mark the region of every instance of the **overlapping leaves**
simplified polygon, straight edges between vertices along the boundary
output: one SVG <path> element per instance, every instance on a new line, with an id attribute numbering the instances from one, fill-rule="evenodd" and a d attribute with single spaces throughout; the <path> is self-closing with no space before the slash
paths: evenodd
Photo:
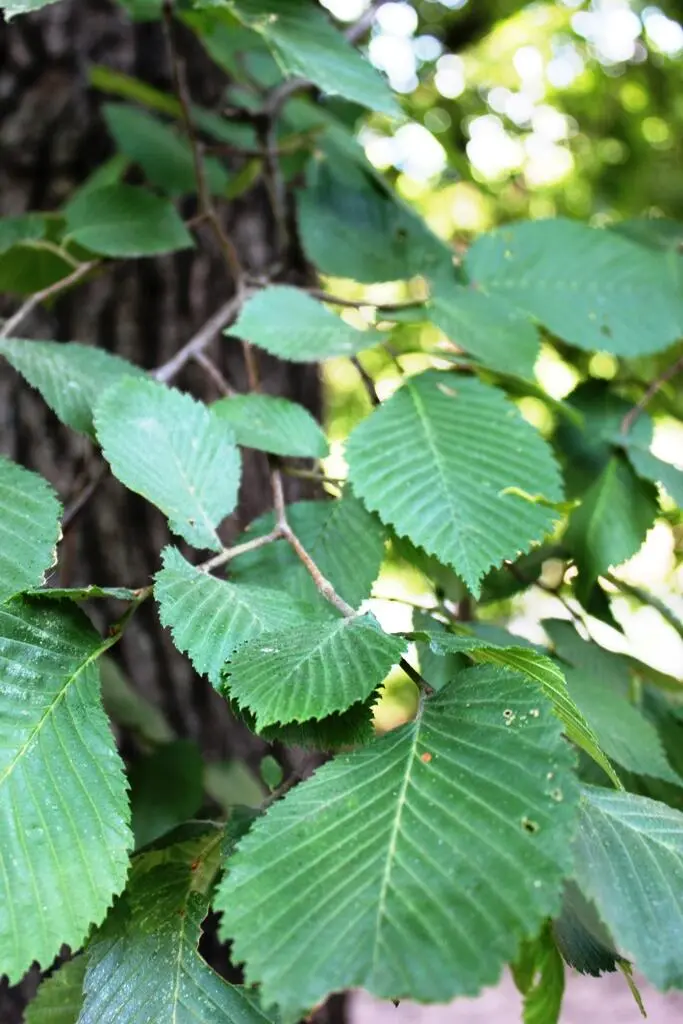
<path id="1" fill-rule="evenodd" d="M 494 982 L 524 936 L 534 936 L 545 917 L 559 909 L 561 881 L 570 868 L 568 843 L 574 828 L 578 794 L 572 771 L 572 756 L 549 704 L 518 675 L 483 666 L 469 670 L 421 707 L 416 720 L 356 753 L 336 758 L 267 812 L 240 845 L 217 896 L 224 937 L 233 939 L 236 959 L 246 961 L 247 982 L 261 981 L 265 1004 L 276 1002 L 290 1015 L 316 1004 L 329 992 L 361 985 L 381 997 L 444 1001 Z"/>

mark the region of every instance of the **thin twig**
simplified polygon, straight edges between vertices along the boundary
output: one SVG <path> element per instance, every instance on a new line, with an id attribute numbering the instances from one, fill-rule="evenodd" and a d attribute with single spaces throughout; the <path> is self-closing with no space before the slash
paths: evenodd
<path id="1" fill-rule="evenodd" d="M 207 573 L 225 564 L 231 560 L 239 556 L 270 544 L 283 537 L 278 527 L 267 534 L 254 538 L 251 540 L 224 550 L 218 554 L 196 567 L 201 571 Z"/>
<path id="2" fill-rule="evenodd" d="M 666 603 L 659 598 L 643 588 L 629 583 L 609 572 L 602 575 L 606 581 L 624 594 L 635 598 L 642 604 L 653 608 L 658 611 L 665 620 L 672 626 L 679 636 L 683 637 L 683 623 Z"/>
<path id="3" fill-rule="evenodd" d="M 638 402 L 627 412 L 621 423 L 620 435 L 627 436 L 636 421 L 659 390 L 664 384 L 683 371 L 683 356 L 682 356 L 663 371 L 654 379 Z"/>
<path id="4" fill-rule="evenodd" d="M 354 43 L 361 39 L 372 26 L 378 10 L 387 0 L 372 0 L 366 11 L 361 15 L 357 21 L 346 30 L 344 34 L 349 42 Z"/>
<path id="5" fill-rule="evenodd" d="M 435 692 L 434 688 L 424 678 L 406 659 L 402 657 L 399 662 L 401 668 L 404 672 L 418 687 L 426 696 L 432 696 Z"/>
<path id="6" fill-rule="evenodd" d="M 296 478 L 313 481 L 323 484 L 329 484 L 339 488 L 345 483 L 344 479 L 331 477 L 313 470 L 302 469 L 297 467 L 284 466 L 281 470 L 285 475 Z"/>
<path id="7" fill-rule="evenodd" d="M 271 481 L 276 519 L 276 529 L 280 530 L 280 535 L 288 542 L 297 556 L 310 574 L 319 592 L 345 617 L 355 616 L 356 612 L 344 599 L 339 596 L 330 581 L 326 579 L 316 564 L 307 552 L 292 529 L 287 519 L 281 470 L 277 468 L 271 468 Z"/>
<path id="8" fill-rule="evenodd" d="M 6 338 L 10 336 L 18 325 L 41 303 L 57 295 L 78 282 L 100 263 L 99 259 L 80 264 L 72 273 L 49 286 L 33 294 L 4 324 L 0 332 L 0 338 Z"/>
<path id="9" fill-rule="evenodd" d="M 173 0 L 164 0 L 163 9 L 163 24 L 175 90 L 181 109 L 181 119 L 191 150 L 198 197 L 199 210 L 213 230 L 225 262 L 230 272 L 238 293 L 242 290 L 245 275 L 237 248 L 224 230 L 212 201 L 207 179 L 201 146 L 197 137 L 192 116 L 192 103 L 187 81 L 185 66 L 179 55 L 175 44 L 173 15 L 174 5 Z"/>
<path id="10" fill-rule="evenodd" d="M 423 301 L 417 299 L 404 302 L 390 303 L 378 303 L 368 299 L 355 300 L 334 295 L 322 289 L 314 287 L 305 290 L 313 297 L 325 302 L 342 307 L 357 309 L 368 308 L 373 308 L 381 312 L 398 312 L 415 308 L 423 305 Z"/>
<path id="11" fill-rule="evenodd" d="M 233 389 L 214 362 L 202 351 L 194 354 L 192 358 L 207 374 L 222 394 L 227 397 L 232 397 L 238 393 Z"/>
<path id="12" fill-rule="evenodd" d="M 361 378 L 371 403 L 375 407 L 381 405 L 381 400 L 378 393 L 373 379 L 365 369 L 357 356 L 352 356 L 351 361 Z"/>
<path id="13" fill-rule="evenodd" d="M 62 532 L 64 536 L 72 526 L 74 522 L 94 495 L 107 475 L 109 470 L 109 464 L 102 462 L 93 476 L 76 495 L 70 503 L 66 505 L 62 521 Z"/>
<path id="14" fill-rule="evenodd" d="M 202 353 L 218 333 L 235 319 L 242 305 L 243 297 L 239 294 L 234 296 L 220 307 L 178 352 L 169 360 L 154 371 L 153 376 L 161 382 L 168 382 L 184 367 L 187 362 L 196 358 L 197 354 Z"/>

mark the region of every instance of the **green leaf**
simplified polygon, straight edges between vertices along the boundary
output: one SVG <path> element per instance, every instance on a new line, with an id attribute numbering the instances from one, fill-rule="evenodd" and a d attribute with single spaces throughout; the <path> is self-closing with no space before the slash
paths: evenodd
<path id="1" fill-rule="evenodd" d="M 269 743 L 279 743 L 287 747 L 297 747 L 307 750 L 317 750 L 327 752 L 351 748 L 369 743 L 374 738 L 374 722 L 373 709 L 378 699 L 375 692 L 368 700 L 355 703 L 344 712 L 331 714 L 321 719 L 312 719 L 302 722 L 293 722 L 268 726 L 258 730 L 255 718 L 249 711 L 240 709 L 237 704 L 231 702 L 231 708 L 236 717 L 243 719 L 250 730 Z"/>
<path id="2" fill-rule="evenodd" d="M 159 255 L 189 248 L 194 244 L 191 236 L 174 207 L 169 201 L 154 195 L 144 189 L 125 184 L 117 184 L 77 195 L 65 208 L 68 237 L 92 252 L 106 256 L 128 258 Z"/>
<path id="3" fill-rule="evenodd" d="M 193 546 L 220 550 L 222 546 L 215 528 L 235 508 L 241 475 L 241 461 L 229 427 L 205 406 L 187 395 L 150 380 L 124 379 L 107 390 L 96 408 L 95 425 L 104 456 L 110 463 L 113 473 L 130 489 L 142 495 L 162 510 L 169 520 L 169 527 Z"/>
<path id="4" fill-rule="evenodd" d="M 49 406 L 64 424 L 94 438 L 93 409 L 107 387 L 124 377 L 143 377 L 143 371 L 127 361 L 105 351 L 76 343 L 7 339 L 0 341 L 0 352 L 31 386 L 37 389 Z"/>
<path id="5" fill-rule="evenodd" d="M 304 250 L 309 260 L 324 274 L 352 279 L 365 283 L 405 279 L 420 274 L 428 275 L 445 265 L 450 269 L 451 256 L 447 247 L 431 233 L 423 219 L 399 200 L 379 177 L 374 177 L 370 166 L 365 174 L 351 160 L 342 158 L 313 162 L 309 169 L 306 187 L 299 192 L 297 206 L 299 230 Z"/>
<path id="6" fill-rule="evenodd" d="M 365 700 L 383 681 L 405 651 L 406 643 L 403 639 L 384 633 L 372 616 L 366 615 L 264 634 L 239 648 L 226 666 L 224 678 L 231 697 L 255 715 L 257 730 L 276 723 L 303 722 L 346 710 L 354 703 Z"/>
<path id="7" fill-rule="evenodd" d="M 21 591 L 44 583 L 47 570 L 56 562 L 56 546 L 60 536 L 60 519 L 61 507 L 50 485 L 40 476 L 0 456 L 0 602 Z"/>
<path id="8" fill-rule="evenodd" d="M 221 671 L 227 659 L 239 645 L 264 633 L 295 626 L 302 627 L 310 618 L 310 611 L 303 603 L 293 600 L 281 591 L 222 580 L 201 571 L 186 561 L 176 549 L 167 547 L 162 554 L 163 568 L 155 577 L 155 595 L 162 624 L 170 629 L 176 647 L 189 655 L 196 670 L 207 675 L 215 687 L 220 684 Z"/>
<path id="9" fill-rule="evenodd" d="M 272 755 L 266 755 L 260 760 L 259 771 L 260 775 L 264 783 L 271 792 L 276 789 L 282 784 L 284 777 L 283 769 L 278 761 Z"/>
<path id="10" fill-rule="evenodd" d="M 448 336 L 449 340 L 482 361 L 486 365 L 503 372 L 533 378 L 534 366 L 540 351 L 540 338 L 537 329 L 528 318 L 494 296 L 488 295 L 469 287 L 464 287 L 453 283 L 447 288 L 436 286 L 433 292 L 428 314 L 430 320 Z"/>
<path id="11" fill-rule="evenodd" d="M 126 891 L 87 948 L 88 966 L 85 978 L 85 1004 L 78 1024 L 177 1024 L 181 1022 L 204 1021 L 214 1024 L 267 1024 L 268 1019 L 244 988 L 227 983 L 210 968 L 197 951 L 202 921 L 208 909 L 209 888 L 218 866 L 218 851 L 223 838 L 222 831 L 212 830 L 198 840 L 170 848 L 161 863 L 156 852 L 136 859 Z"/>
<path id="12" fill-rule="evenodd" d="M 569 623 L 558 620 L 543 620 L 543 625 L 563 662 L 563 669 L 569 693 L 598 739 L 599 745 L 608 755 L 625 768 L 636 773 L 655 777 L 680 785 L 682 781 L 669 765 L 657 730 L 640 711 L 629 702 L 629 662 L 621 656 L 600 648 L 597 644 L 584 642 Z"/>
<path id="13" fill-rule="evenodd" d="M 137 848 L 147 845 L 194 816 L 201 806 L 203 798 L 203 759 L 196 744 L 189 740 L 176 740 L 161 746 L 148 755 L 136 759 L 130 769 L 128 775 L 131 792 L 131 823 Z"/>
<path id="14" fill-rule="evenodd" d="M 623 956 L 635 961 L 636 966 L 657 988 L 683 987 L 683 969 L 680 953 L 680 938 L 683 931 L 683 814 L 657 801 L 633 794 L 586 786 L 582 792 L 580 823 L 574 844 L 576 878 L 586 897 L 594 902 Z"/>
<path id="15" fill-rule="evenodd" d="M 42 239 L 46 231 L 46 220 L 40 214 L 31 213 L 20 216 L 0 218 L 0 254 L 4 254 L 14 246 L 22 242 Z"/>
<path id="16" fill-rule="evenodd" d="M 40 241 L 34 242 L 28 241 L 13 246 L 0 256 L 0 291 L 11 294 L 28 295 L 36 293 L 73 273 L 74 264 L 50 248 L 42 248 Z"/>
<path id="17" fill-rule="evenodd" d="M 56 2 L 56 0 L 3 0 L 0 3 L 0 10 L 5 11 L 5 17 L 8 21 L 18 14 L 28 13 L 39 10 L 44 7 L 52 3 Z"/>
<path id="18" fill-rule="evenodd" d="M 525 550 L 551 530 L 556 514 L 549 508 L 519 496 L 518 491 L 559 501 L 562 496 L 559 473 L 546 443 L 497 389 L 462 375 L 431 371 L 410 379 L 351 433 L 347 450 L 350 479 L 356 493 L 396 531 L 452 567 L 476 596 L 481 578 L 490 567 Z"/>
<path id="19" fill-rule="evenodd" d="M 523 1024 L 557 1024 L 560 1014 L 565 984 L 563 960 L 555 943 L 551 929 L 548 925 L 536 939 L 524 943 L 517 962 L 512 968 L 513 976 L 518 989 L 524 998 L 523 1007 Z"/>
<path id="20" fill-rule="evenodd" d="M 620 435 L 621 423 L 632 406 L 612 391 L 608 382 L 591 380 L 582 384 L 565 400 L 567 405 L 580 416 L 581 420 L 578 424 L 565 419 L 559 422 L 555 437 L 563 458 L 563 465 L 567 494 L 569 498 L 581 497 L 603 471 L 614 454 L 615 438 Z M 629 436 L 631 440 L 646 448 L 650 446 L 653 436 L 652 419 L 644 412 L 636 421 Z"/>
<path id="21" fill-rule="evenodd" d="M 420 633 L 419 638 L 427 640 L 432 650 L 442 654 L 465 653 L 475 661 L 493 664 L 519 673 L 537 683 L 550 701 L 557 716 L 565 727 L 567 736 L 593 758 L 620 789 L 621 784 L 593 731 L 570 695 L 564 675 L 559 665 L 550 658 L 515 643 L 516 638 L 509 634 L 510 643 L 503 645 L 479 636 L 460 635 L 444 631 Z M 412 634 L 416 639 L 419 634 Z"/>
<path id="22" fill-rule="evenodd" d="M 217 416 L 231 425 L 238 444 L 282 456 L 320 458 L 328 455 L 328 446 L 322 430 L 311 414 L 303 406 L 283 398 L 260 394 L 238 395 L 218 401 L 211 407 Z"/>
<path id="23" fill-rule="evenodd" d="M 572 769 L 573 758 L 550 707 L 539 693 L 531 698 L 526 680 L 488 666 L 461 673 L 452 685 L 422 704 L 416 720 L 354 753 L 333 759 L 271 808 L 240 844 L 217 894 L 216 908 L 223 911 L 222 936 L 233 939 L 236 959 L 246 961 L 247 982 L 261 982 L 265 1005 L 277 1002 L 286 1014 L 306 1010 L 332 992 L 360 985 L 380 997 L 444 1003 L 459 995 L 470 995 L 498 979 L 503 964 L 515 956 L 520 940 L 536 933 L 545 919 L 559 908 L 562 878 L 571 868 L 569 841 L 575 827 L 578 793 Z M 531 704 L 539 706 L 539 718 L 528 717 Z M 514 714 L 508 726 L 505 710 Z"/>
<path id="24" fill-rule="evenodd" d="M 134 601 L 140 597 L 140 590 L 127 588 L 101 587 L 97 585 L 90 585 L 80 588 L 54 588 L 50 587 L 32 588 L 26 591 L 27 596 L 61 601 L 68 600 L 79 603 L 94 599 L 106 599 L 122 601 Z"/>
<path id="25" fill-rule="evenodd" d="M 638 552 L 658 512 L 657 492 L 652 484 L 640 481 L 624 456 L 614 455 L 601 474 L 585 494 L 579 507 L 572 512 L 564 541 L 573 553 L 579 573 L 577 593 L 581 599 L 586 599 L 596 579 L 610 568 L 619 565 Z"/>
<path id="26" fill-rule="evenodd" d="M 647 249 L 614 232 L 559 218 L 506 226 L 479 238 L 467 253 L 465 263 L 469 279 L 481 289 L 532 316 L 560 338 L 583 349 L 605 351 L 628 357 L 662 351 L 683 334 L 683 302 L 667 262 L 667 254 Z"/>
<path id="27" fill-rule="evenodd" d="M 600 920 L 593 904 L 583 896 L 581 891 L 573 880 L 568 880 L 566 884 L 561 914 L 553 923 L 554 938 L 565 962 L 581 973 L 597 977 L 602 974 L 617 971 L 617 954 L 612 940 L 604 925 Z"/>
<path id="28" fill-rule="evenodd" d="M 81 944 L 90 925 L 102 921 L 113 896 L 122 890 L 128 869 L 128 854 L 131 844 L 125 781 L 120 758 L 100 702 L 96 659 L 113 641 L 102 641 L 75 605 L 13 600 L 0 608 L 0 656 L 4 679 L 0 701 L 0 816 L 5 823 L 0 838 L 0 857 L 4 867 L 0 882 L 0 969 L 14 984 L 35 960 L 46 969 L 65 943 L 75 949 Z"/>
<path id="29" fill-rule="evenodd" d="M 278 0 L 275 16 L 269 0 L 235 0 L 230 5 L 244 24 L 261 34 L 286 74 L 305 78 L 330 95 L 339 95 L 362 106 L 394 116 L 400 116 L 401 111 L 388 85 L 379 73 L 332 25 L 325 14 L 315 4 L 298 0 Z"/>
<path id="30" fill-rule="evenodd" d="M 633 469 L 641 479 L 661 484 L 678 506 L 683 508 L 683 470 L 672 464 L 659 459 L 650 452 L 648 448 L 634 444 L 626 443 L 625 448 L 626 454 Z"/>
<path id="31" fill-rule="evenodd" d="M 197 186 L 192 151 L 188 141 L 177 134 L 171 128 L 146 112 L 125 104 L 104 104 L 102 111 L 108 128 L 116 142 L 118 149 L 132 161 L 140 165 L 149 181 L 173 196 L 180 196 L 197 191 Z M 228 186 L 229 176 L 220 162 L 214 158 L 205 158 L 203 162 L 206 182 L 211 194 L 222 195 Z"/>
<path id="32" fill-rule="evenodd" d="M 83 1000 L 83 983 L 86 966 L 86 957 L 81 955 L 59 967 L 58 970 L 40 984 L 36 995 L 26 1010 L 25 1024 L 77 1024 Z"/>
<path id="33" fill-rule="evenodd" d="M 386 336 L 373 330 L 363 331 L 351 326 L 317 300 L 297 288 L 285 285 L 275 285 L 260 290 L 246 302 L 235 324 L 226 329 L 226 334 L 239 336 L 278 357 L 295 362 L 314 362 L 338 356 L 350 356 L 360 351 L 376 346 Z"/>
<path id="34" fill-rule="evenodd" d="M 325 578 L 331 582 L 335 590 L 347 603 L 357 609 L 368 596 L 379 573 L 384 551 L 384 531 L 378 519 L 366 510 L 359 500 L 346 491 L 341 499 L 298 502 L 287 506 L 287 516 L 292 529 Z M 232 576 L 236 581 L 284 590 L 294 598 L 321 609 L 321 613 L 330 618 L 336 614 L 319 593 L 309 573 L 289 544 L 283 539 L 267 546 L 238 557 L 231 564 Z M 252 522 L 238 541 L 247 541 L 271 532 L 276 518 L 270 513 Z"/>

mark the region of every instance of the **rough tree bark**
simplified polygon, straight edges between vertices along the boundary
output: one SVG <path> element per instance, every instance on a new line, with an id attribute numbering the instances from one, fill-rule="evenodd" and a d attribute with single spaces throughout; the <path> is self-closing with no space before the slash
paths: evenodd
<path id="1" fill-rule="evenodd" d="M 172 90 L 172 78 L 161 26 L 157 23 L 132 24 L 111 0 L 65 0 L 40 12 L 0 25 L 0 215 L 58 208 L 74 187 L 110 154 L 112 147 L 98 110 L 103 99 L 87 85 L 88 66 L 97 62 L 138 77 L 162 89 Z M 107 349 L 150 369 L 165 362 L 230 296 L 232 286 L 224 264 L 206 229 L 202 229 L 197 249 L 161 259 L 130 261 L 109 268 L 99 279 L 60 298 L 49 310 L 42 309 L 21 325 L 19 336 L 84 342 Z M 173 648 L 150 603 L 141 608 L 118 653 L 129 679 L 163 710 L 177 734 L 195 739 L 209 758 L 243 758 L 255 765 L 265 746 L 231 717 L 225 704 Z M 162 516 L 108 477 L 68 530 L 63 543 L 58 579 L 64 585 L 89 582 L 135 586 L 144 585 L 159 566 L 158 552 L 170 538 Z M 67 504 L 80 492 L 97 458 L 90 443 L 63 428 L 41 400 L 7 365 L 0 365 L 0 451 L 49 479 Z M 245 264 L 255 274 L 265 273 L 273 263 L 274 226 L 265 188 L 258 182 L 248 195 L 220 212 Z M 263 390 L 292 398 L 318 412 L 319 396 L 317 370 L 261 359 Z M 178 35 L 194 101 L 215 108 L 226 82 L 188 33 Z M 228 537 L 271 504 L 265 461 L 247 457 L 239 511 L 227 533 Z M 218 338 L 212 350 L 217 363 L 238 389 L 247 387 L 240 347 Z M 12 1024 L 36 981 L 35 977 L 15 991 L 0 988 L 0 1021 Z M 215 387 L 196 369 L 186 371 L 179 383 L 206 397 L 217 398 Z M 301 262 L 289 270 L 283 279 L 302 279 L 306 269 Z M 16 306 L 16 299 L 3 299 L 0 317 Z M 288 494 L 289 499 L 305 496 L 300 485 Z"/>

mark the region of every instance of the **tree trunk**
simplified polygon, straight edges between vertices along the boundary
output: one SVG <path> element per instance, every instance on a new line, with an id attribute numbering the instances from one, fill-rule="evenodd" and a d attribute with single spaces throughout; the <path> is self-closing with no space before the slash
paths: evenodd
<path id="1" fill-rule="evenodd" d="M 113 151 L 100 114 L 101 96 L 88 87 L 88 67 L 98 62 L 172 92 L 171 75 L 163 33 L 159 23 L 131 23 L 115 4 L 104 0 L 66 0 L 0 27 L 0 215 L 7 216 L 30 210 L 54 210 Z M 213 241 L 202 228 L 197 248 L 164 258 L 127 261 L 110 267 L 95 281 L 61 297 L 49 310 L 41 309 L 21 325 L 19 336 L 88 343 L 112 351 L 148 369 L 169 359 L 229 297 L 233 286 Z M 150 602 L 140 609 L 117 653 L 121 663 L 134 685 L 161 708 L 178 735 L 195 739 L 208 759 L 242 758 L 255 766 L 266 746 L 231 717 L 225 703 L 173 647 Z M 159 550 L 171 540 L 162 515 L 108 476 L 66 532 L 55 580 L 62 584 L 145 585 L 159 566 Z M 68 506 L 99 461 L 92 443 L 62 427 L 40 398 L 5 364 L 0 366 L 0 444 L 3 453 L 50 479 Z M 274 262 L 274 225 L 264 185 L 258 182 L 248 195 L 220 212 L 245 264 L 253 274 L 264 274 Z M 259 359 L 263 390 L 296 399 L 314 412 L 320 411 L 317 368 L 287 365 L 269 358 Z M 194 101 L 216 109 L 226 81 L 190 34 L 179 30 L 178 37 Z M 226 533 L 226 539 L 271 505 L 265 460 L 253 452 L 246 456 L 240 506 Z M 240 347 L 218 338 L 212 351 L 216 363 L 238 389 L 247 389 Z M 0 988 L 0 1020 L 7 1024 L 19 1019 L 22 1005 L 36 978 L 12 991 Z M 215 387 L 196 368 L 185 373 L 178 384 L 205 398 L 218 397 Z M 279 279 L 302 280 L 307 270 L 301 261 Z M 16 307 L 16 298 L 4 299 L 0 316 Z M 299 486 L 287 494 L 289 499 L 307 496 Z M 191 216 L 193 204 L 182 212 Z"/>

